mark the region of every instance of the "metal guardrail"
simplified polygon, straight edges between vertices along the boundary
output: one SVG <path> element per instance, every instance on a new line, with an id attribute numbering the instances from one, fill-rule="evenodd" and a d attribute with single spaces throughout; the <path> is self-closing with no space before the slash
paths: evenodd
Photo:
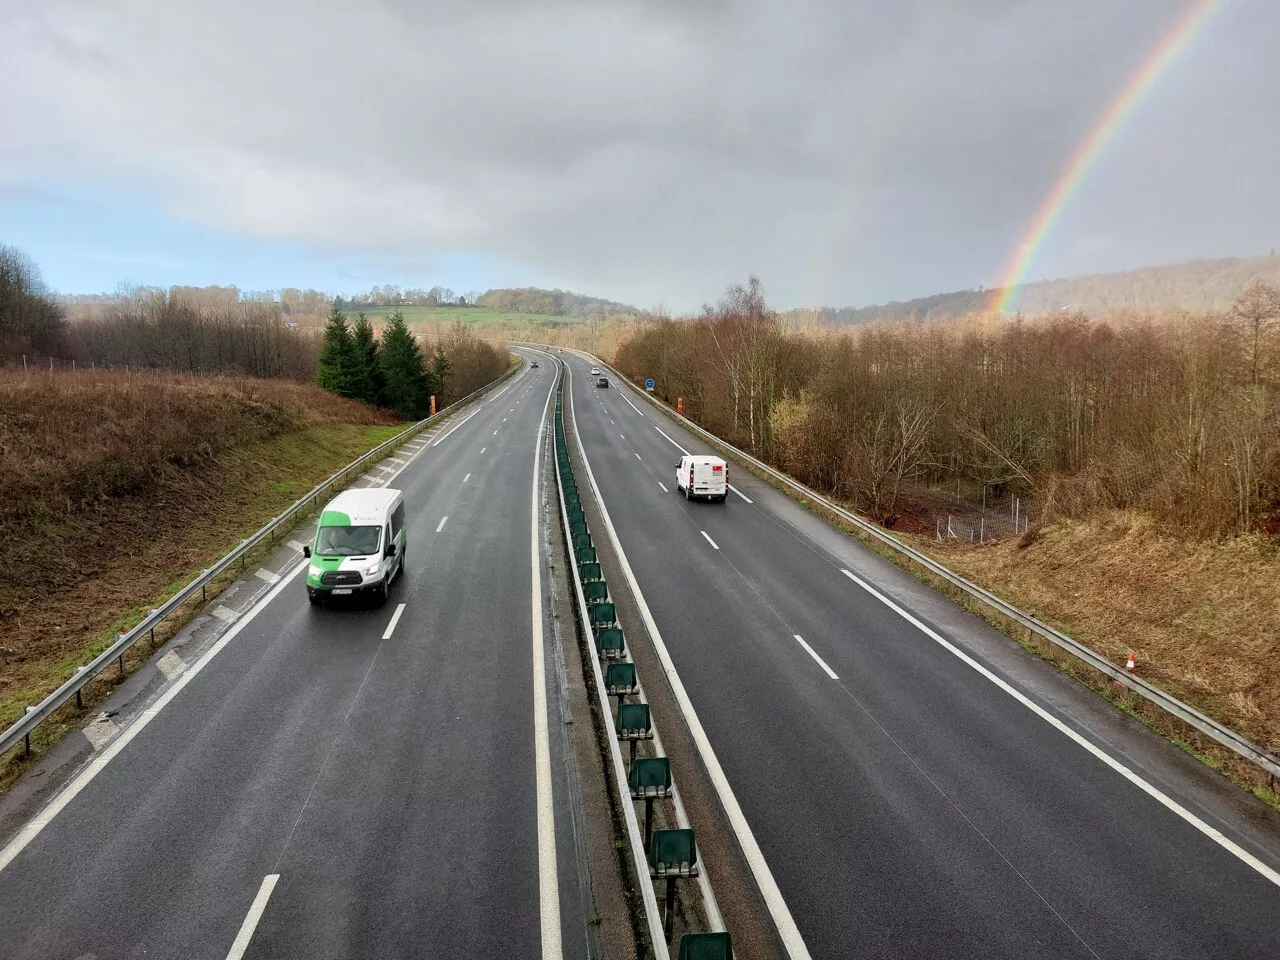
<path id="1" fill-rule="evenodd" d="M 637 875 L 650 943 L 656 960 L 669 960 L 670 956 L 663 925 L 663 918 L 649 874 L 649 869 L 638 817 L 630 793 L 625 764 L 617 737 L 606 736 L 610 743 L 611 764 L 632 852 L 632 863 Z M 560 474 L 559 457 L 556 456 L 557 491 L 561 523 L 570 557 L 571 578 L 575 594 L 578 616 L 590 642 L 590 618 L 579 571 L 574 557 L 563 484 L 564 479 Z M 589 653 L 594 675 L 598 706 L 603 722 L 608 726 L 612 714 L 599 661 L 592 649 Z M 552 446 L 554 452 L 559 444 L 553 419 Z M 567 376 L 567 367 L 556 360 L 559 368 L 558 375 L 562 378 Z M 562 383 L 555 388 L 562 390 Z"/>
<path id="2" fill-rule="evenodd" d="M 30 734 L 55 711 L 77 695 L 89 682 L 108 668 L 113 661 L 122 660 L 124 653 L 198 593 L 202 594 L 211 582 L 264 541 L 308 510 L 317 507 L 319 497 L 373 461 L 382 459 L 385 453 L 401 445 L 428 427 L 508 378 L 519 369 L 518 365 L 512 367 L 502 376 L 441 410 L 433 416 L 420 421 L 364 454 L 322 482 L 186 585 L 160 607 L 153 610 L 138 624 L 127 632 L 119 634 L 114 642 L 88 664 L 77 668 L 73 676 L 34 707 L 28 707 L 26 713 L 0 735 L 0 756 L 21 743 L 30 751 Z"/>
<path id="3" fill-rule="evenodd" d="M 672 409 L 608 363 L 582 351 L 575 351 L 611 371 L 669 417 L 737 459 L 816 503 L 891 549 L 903 555 L 963 592 L 1130 689 L 1136 694 L 1205 734 L 1266 772 L 1271 781 L 1280 776 L 1280 759 L 1241 735 L 1161 689 L 1113 664 L 1103 656 L 987 590 L 960 576 L 928 556 L 753 456 L 731 445 Z"/>

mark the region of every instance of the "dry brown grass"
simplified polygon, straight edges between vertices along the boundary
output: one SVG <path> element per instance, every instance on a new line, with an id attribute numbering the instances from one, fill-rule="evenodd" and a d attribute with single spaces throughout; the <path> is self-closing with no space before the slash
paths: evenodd
<path id="1" fill-rule="evenodd" d="M 0 544 L 0 728 L 63 680 L 135 612 L 157 602 L 319 481 L 398 430 L 397 421 L 384 412 L 333 396 L 313 387 L 290 382 L 146 375 L 146 376 L 0 373 Z"/>
<path id="2" fill-rule="evenodd" d="M 1013 539 L 982 545 L 931 542 L 922 546 L 952 568 L 1063 630 L 1120 665 L 1133 650 L 1139 673 L 1271 751 L 1280 753 L 1280 549 L 1267 537 L 1247 536 L 1215 541 L 1190 541 L 1169 536 L 1151 517 L 1131 511 L 1105 511 L 1086 521 L 1063 521 L 1042 529 L 1024 545 Z"/>

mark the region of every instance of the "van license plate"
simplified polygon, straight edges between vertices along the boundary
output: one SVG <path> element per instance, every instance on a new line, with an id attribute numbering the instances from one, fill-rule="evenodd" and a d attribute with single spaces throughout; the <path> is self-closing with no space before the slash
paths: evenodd
<path id="1" fill-rule="evenodd" d="M 349 588 L 336 588 L 331 592 L 335 595 L 350 595 L 353 591 Z"/>

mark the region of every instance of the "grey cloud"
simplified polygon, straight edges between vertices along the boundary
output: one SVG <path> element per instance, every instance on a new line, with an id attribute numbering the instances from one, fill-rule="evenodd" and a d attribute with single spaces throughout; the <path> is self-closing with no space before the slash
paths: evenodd
<path id="1" fill-rule="evenodd" d="M 560 2 L 345 3 L 262 0 L 204 4 L 47 0 L 4 16 L 14 26 L 0 40 L 0 115 L 16 146 L 0 154 L 0 179 L 95 176 L 151 185 L 176 213 L 200 221 L 360 257 L 422 262 L 449 251 L 480 250 L 608 296 L 689 306 L 754 270 L 779 302 L 862 303 L 991 281 L 1072 149 L 1186 4 L 1164 0 L 1041 0 L 802 0 L 794 3 Z M 1275 146 L 1275 94 L 1280 76 L 1259 36 L 1277 36 L 1277 15 L 1266 0 L 1237 0 L 1216 17 L 1166 82 L 1179 96 L 1142 107 L 1153 116 L 1100 165 L 1079 205 L 1078 241 L 1047 249 L 1042 268 L 1102 270 L 1183 255 L 1231 253 L 1263 236 L 1280 211 L 1280 191 L 1256 157 Z M 1165 196 L 1179 177 L 1195 177 L 1183 236 L 1147 226 L 1153 191 Z M 1207 125 L 1232 127 L 1232 149 L 1207 150 L 1192 134 Z M 1232 210 L 1233 224 L 1221 224 L 1214 210 Z"/>

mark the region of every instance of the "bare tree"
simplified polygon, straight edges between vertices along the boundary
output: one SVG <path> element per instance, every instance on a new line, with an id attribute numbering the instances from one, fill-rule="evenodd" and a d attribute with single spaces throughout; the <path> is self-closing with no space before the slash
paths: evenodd
<path id="1" fill-rule="evenodd" d="M 1243 347 L 1250 372 L 1250 382 L 1257 387 L 1267 366 L 1280 323 L 1280 290 L 1260 280 L 1254 280 L 1232 304 L 1231 314 Z"/>

